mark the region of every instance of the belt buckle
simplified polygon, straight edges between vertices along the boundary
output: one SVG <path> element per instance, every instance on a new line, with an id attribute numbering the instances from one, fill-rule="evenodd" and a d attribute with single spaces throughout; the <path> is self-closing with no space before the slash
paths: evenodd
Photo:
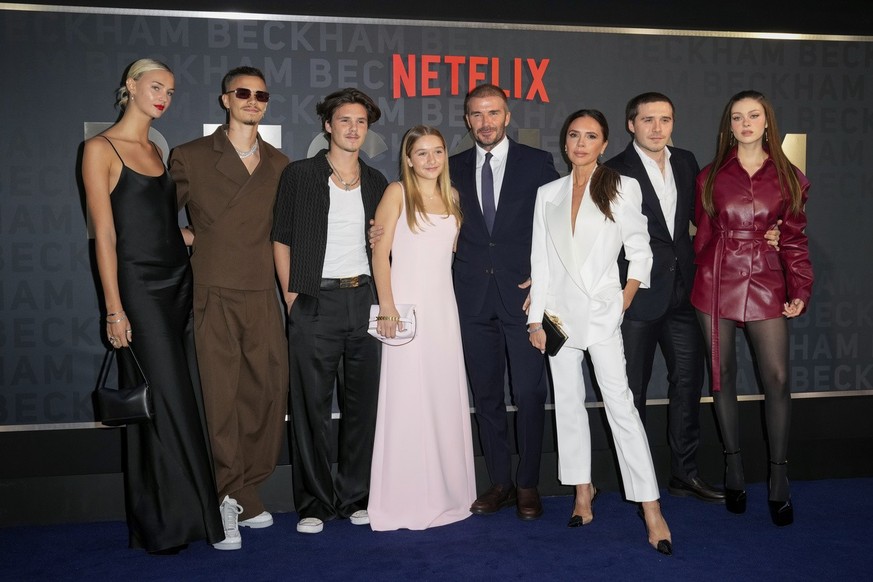
<path id="1" fill-rule="evenodd" d="M 358 275 L 352 277 L 342 278 L 339 279 L 339 288 L 357 288 L 360 284 Z"/>

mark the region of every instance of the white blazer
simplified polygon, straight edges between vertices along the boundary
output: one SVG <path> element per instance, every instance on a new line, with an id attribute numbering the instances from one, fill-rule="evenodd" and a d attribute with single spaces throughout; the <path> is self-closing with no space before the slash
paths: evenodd
<path id="1" fill-rule="evenodd" d="M 638 181 L 622 175 L 619 192 L 611 206 L 615 222 L 606 218 L 593 202 L 587 185 L 577 216 L 575 234 L 571 229 L 572 174 L 541 186 L 538 190 L 534 215 L 531 261 L 532 271 L 531 301 L 528 322 L 542 322 L 544 309 L 559 318 L 568 337 L 567 346 L 583 349 L 611 337 L 619 329 L 623 316 L 623 297 L 617 262 L 622 245 L 629 263 L 628 278 L 639 280 L 643 289 L 649 287 L 652 258 L 646 217 L 641 212 L 642 196 Z"/>

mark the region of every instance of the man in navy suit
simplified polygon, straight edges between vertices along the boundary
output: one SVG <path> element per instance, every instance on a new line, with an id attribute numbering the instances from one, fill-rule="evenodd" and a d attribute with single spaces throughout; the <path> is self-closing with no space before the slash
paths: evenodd
<path id="1" fill-rule="evenodd" d="M 477 146 L 450 158 L 451 179 L 459 192 L 464 219 L 459 233 L 453 271 L 467 371 L 473 394 L 480 437 L 492 486 L 471 505 L 472 513 L 489 514 L 515 504 L 520 519 L 537 519 L 542 513 L 542 506 L 537 489 L 543 436 L 544 408 L 547 392 L 544 369 L 544 356 L 529 343 L 524 306 L 528 294 L 533 211 L 538 187 L 559 178 L 550 153 L 513 142 L 504 133 L 511 119 L 505 92 L 495 85 L 482 85 L 471 90 L 465 100 L 465 119 Z M 511 471 L 511 455 L 504 395 L 504 378 L 508 357 L 512 396 L 517 407 L 516 422 L 519 463 L 514 486 Z"/>
<path id="2" fill-rule="evenodd" d="M 696 458 L 700 432 L 699 407 L 704 370 L 703 339 L 689 296 L 694 278 L 694 255 L 689 230 L 689 221 L 693 215 L 695 179 L 700 169 L 692 152 L 668 146 L 673 128 L 674 110 L 671 99 L 660 93 L 644 93 L 630 100 L 626 108 L 627 128 L 634 138 L 624 151 L 606 162 L 607 166 L 639 181 L 643 196 L 642 210 L 647 218 L 653 258 L 650 288 L 640 290 L 627 310 L 621 327 L 625 349 L 627 375 L 641 419 L 645 422 L 646 393 L 651 374 L 656 346 L 660 346 L 668 371 L 668 440 L 671 451 L 671 476 L 668 489 L 673 495 L 692 496 L 711 502 L 724 502 L 724 493 L 707 484 L 699 477 Z M 622 253 L 618 259 L 622 283 L 626 280 L 628 264 Z"/>

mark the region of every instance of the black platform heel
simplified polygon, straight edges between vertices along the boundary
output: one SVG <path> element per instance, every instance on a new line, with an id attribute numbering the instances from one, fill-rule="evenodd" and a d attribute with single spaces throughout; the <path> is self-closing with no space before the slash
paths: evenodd
<path id="1" fill-rule="evenodd" d="M 772 522 L 777 526 L 782 527 L 787 526 L 792 524 L 794 519 L 793 510 L 793 505 L 789 496 L 788 500 L 783 501 L 777 500 L 768 500 L 768 506 Z M 772 466 L 783 467 L 787 465 L 787 460 L 782 462 L 769 462 Z M 771 467 L 771 480 L 773 468 Z"/>
<path id="2" fill-rule="evenodd" d="M 735 514 L 741 514 L 745 513 L 747 504 L 747 497 L 745 489 L 732 489 L 726 486 L 725 487 L 725 506 L 728 511 Z M 734 455 L 739 455 L 741 451 L 738 450 L 733 452 L 724 452 L 726 459 L 726 474 L 727 472 L 727 457 Z"/>

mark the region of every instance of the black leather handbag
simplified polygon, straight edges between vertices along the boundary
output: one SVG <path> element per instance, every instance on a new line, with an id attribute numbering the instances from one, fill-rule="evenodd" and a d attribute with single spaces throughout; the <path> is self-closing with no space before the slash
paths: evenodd
<path id="1" fill-rule="evenodd" d="M 546 334 L 546 354 L 550 356 L 555 356 L 567 340 L 568 337 L 563 328 L 559 318 L 553 314 L 545 312 L 542 322 L 543 329 Z"/>
<path id="2" fill-rule="evenodd" d="M 106 385 L 112 362 L 115 358 L 115 349 L 110 349 L 104 358 L 97 386 L 93 394 L 96 413 L 101 423 L 108 426 L 121 426 L 129 424 L 148 422 L 153 418 L 153 410 L 150 387 L 141 367 L 132 349 L 127 348 L 139 372 L 141 379 L 134 387 L 114 389 Z"/>

